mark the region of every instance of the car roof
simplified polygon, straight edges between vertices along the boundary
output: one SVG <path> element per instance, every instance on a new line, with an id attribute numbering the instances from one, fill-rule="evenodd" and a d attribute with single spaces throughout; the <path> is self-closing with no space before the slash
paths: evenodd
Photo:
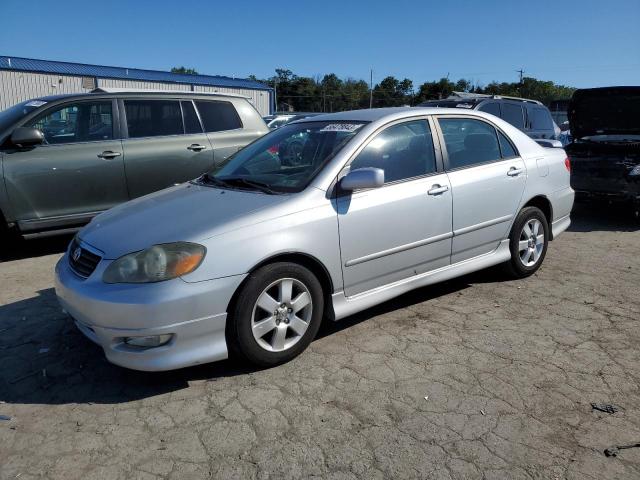
<path id="1" fill-rule="evenodd" d="M 472 116 L 483 116 L 483 112 L 457 108 L 451 108 L 431 107 L 428 106 L 424 107 L 394 107 L 378 108 L 355 110 L 324 114 L 305 118 L 291 122 L 291 124 L 298 123 L 314 122 L 333 121 L 350 121 L 375 122 L 379 120 L 391 120 L 395 118 L 402 118 L 422 115 L 443 114 L 456 114 L 454 115 L 466 114 Z"/>
<path id="2" fill-rule="evenodd" d="M 65 94 L 61 94 L 37 97 L 28 100 L 32 100 L 44 101 L 48 103 L 60 100 L 69 99 L 81 99 L 90 98 L 97 95 L 104 96 L 168 96 L 217 97 L 230 97 L 247 99 L 248 97 L 240 94 L 221 92 L 208 92 L 160 90 L 144 89 L 118 89 L 98 88 L 88 92 L 84 92 Z"/>

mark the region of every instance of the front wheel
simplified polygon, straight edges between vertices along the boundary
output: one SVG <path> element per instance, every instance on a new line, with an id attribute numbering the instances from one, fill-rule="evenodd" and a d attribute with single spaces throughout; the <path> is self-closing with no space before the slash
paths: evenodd
<path id="1" fill-rule="evenodd" d="M 513 225 L 510 236 L 510 244 L 511 258 L 507 265 L 510 274 L 516 278 L 523 278 L 531 275 L 539 269 L 545 257 L 548 245 L 549 235 L 549 228 L 547 220 L 542 211 L 536 207 L 526 207 L 520 211 Z"/>
<path id="2" fill-rule="evenodd" d="M 231 310 L 227 330 L 227 339 L 232 352 L 259 366 L 271 366 L 286 362 L 297 356 L 311 343 L 319 328 L 322 320 L 324 303 L 322 287 L 317 278 L 307 268 L 291 263 L 274 263 L 263 267 L 252 273 L 242 288 Z"/>

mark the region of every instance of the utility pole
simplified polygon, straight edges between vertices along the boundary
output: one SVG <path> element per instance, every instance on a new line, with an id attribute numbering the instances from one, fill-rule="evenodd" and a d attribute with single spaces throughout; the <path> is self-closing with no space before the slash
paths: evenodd
<path id="1" fill-rule="evenodd" d="M 276 113 L 278 109 L 277 98 L 277 79 L 278 78 L 274 79 L 274 105 L 275 103 L 274 110 L 274 114 Z"/>
<path id="2" fill-rule="evenodd" d="M 373 100 L 373 71 L 371 68 L 370 73 L 370 99 L 369 106 L 370 110 L 372 108 Z"/>
<path id="3" fill-rule="evenodd" d="M 523 95 L 523 77 L 524 71 L 521 67 L 521 69 L 515 71 L 518 73 L 519 73 L 519 85 L 520 95 Z"/>

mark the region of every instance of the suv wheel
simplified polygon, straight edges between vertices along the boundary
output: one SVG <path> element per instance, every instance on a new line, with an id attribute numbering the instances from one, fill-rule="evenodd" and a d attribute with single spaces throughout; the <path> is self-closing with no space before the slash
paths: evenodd
<path id="1" fill-rule="evenodd" d="M 523 278 L 531 275 L 539 269 L 545 257 L 547 249 L 549 236 L 549 228 L 547 220 L 542 211 L 536 207 L 525 207 L 518 215 L 511 230 L 510 241 L 511 260 L 507 264 L 508 269 L 512 276 L 519 278 Z"/>
<path id="2" fill-rule="evenodd" d="M 291 360 L 305 350 L 315 336 L 322 321 L 324 302 L 322 287 L 318 279 L 307 269 L 294 263 L 274 263 L 263 267 L 251 274 L 237 298 L 228 319 L 227 338 L 231 352 L 236 354 L 259 366 L 272 366 Z"/>

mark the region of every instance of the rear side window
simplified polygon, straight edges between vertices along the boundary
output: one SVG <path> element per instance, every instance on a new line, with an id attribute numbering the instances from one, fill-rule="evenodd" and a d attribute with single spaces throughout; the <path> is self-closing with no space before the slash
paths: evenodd
<path id="1" fill-rule="evenodd" d="M 522 129 L 524 128 L 524 123 L 523 110 L 521 105 L 514 104 L 510 103 L 504 103 L 501 105 L 502 113 L 502 118 L 509 123 L 517 128 Z"/>
<path id="2" fill-rule="evenodd" d="M 183 134 L 183 127 L 182 116 L 180 106 L 178 101 L 168 100 L 124 100 L 129 138 L 151 137 L 155 136 L 178 135 Z"/>
<path id="3" fill-rule="evenodd" d="M 449 161 L 449 169 L 463 168 L 501 159 L 501 154 L 496 131 L 494 127 L 480 120 L 457 118 L 442 118 L 438 121 L 443 134 Z"/>
<path id="4" fill-rule="evenodd" d="M 534 130 L 552 130 L 553 126 L 551 116 L 549 112 L 545 108 L 539 107 L 535 107 L 529 110 L 529 116 L 530 128 Z"/>
<path id="5" fill-rule="evenodd" d="M 491 102 L 481 105 L 477 110 L 481 111 L 500 117 L 500 107 L 499 103 L 495 102 Z"/>
<path id="6" fill-rule="evenodd" d="M 181 103 L 184 120 L 184 126 L 186 134 L 198 133 L 202 133 L 202 128 L 194 107 L 191 101 L 182 101 Z"/>
<path id="7" fill-rule="evenodd" d="M 517 152 L 511 143 L 503 133 L 498 131 L 498 135 L 501 152 L 503 158 L 510 158 L 518 156 Z"/>
<path id="8" fill-rule="evenodd" d="M 215 132 L 238 129 L 242 128 L 242 124 L 237 112 L 232 103 L 220 101 L 195 101 L 196 105 L 203 123 L 206 132 Z"/>

